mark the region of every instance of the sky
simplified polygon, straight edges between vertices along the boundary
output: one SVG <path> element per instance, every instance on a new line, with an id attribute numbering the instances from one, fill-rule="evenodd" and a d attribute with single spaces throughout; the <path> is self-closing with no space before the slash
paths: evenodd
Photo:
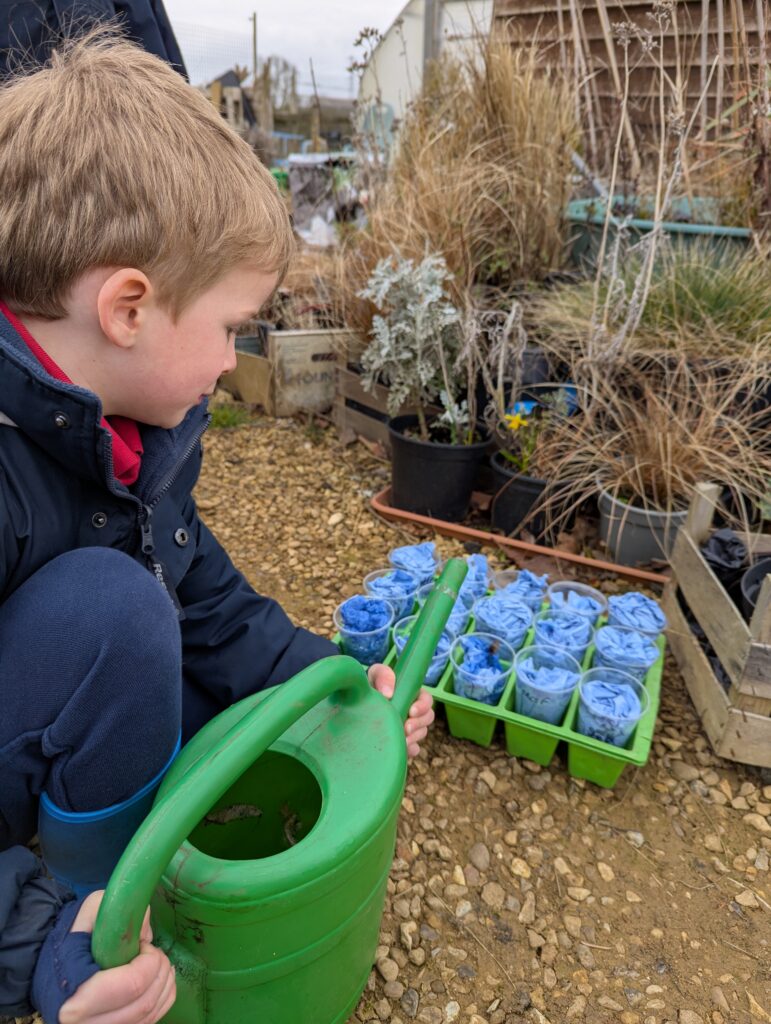
<path id="1" fill-rule="evenodd" d="M 210 79 L 237 63 L 251 67 L 252 40 L 250 15 L 257 10 L 258 56 L 280 55 L 296 65 L 299 72 L 300 93 L 311 92 L 309 62 L 312 58 L 319 93 L 343 97 L 353 94 L 353 82 L 347 68 L 356 51 L 353 42 L 363 27 L 374 27 L 384 32 L 400 12 L 407 0 L 269 0 L 164 0 L 194 85 Z"/>

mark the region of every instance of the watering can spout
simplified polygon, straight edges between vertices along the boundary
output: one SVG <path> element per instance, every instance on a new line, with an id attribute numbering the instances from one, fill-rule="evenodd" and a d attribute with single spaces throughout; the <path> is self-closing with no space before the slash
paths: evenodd
<path id="1" fill-rule="evenodd" d="M 426 601 L 404 649 L 395 665 L 396 687 L 392 702 L 403 721 L 407 719 L 410 707 L 417 695 L 424 680 L 426 671 L 447 622 L 452 612 L 468 569 L 464 559 L 454 558 L 448 560 L 434 588 Z"/>

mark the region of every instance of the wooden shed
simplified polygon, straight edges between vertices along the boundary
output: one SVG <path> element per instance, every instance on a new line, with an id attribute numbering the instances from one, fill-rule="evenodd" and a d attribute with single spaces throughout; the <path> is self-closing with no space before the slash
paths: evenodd
<path id="1" fill-rule="evenodd" d="M 537 39 L 546 44 L 549 59 L 562 65 L 575 77 L 577 100 L 584 111 L 584 123 L 596 132 L 594 147 L 607 147 L 607 131 L 618 119 L 623 88 L 625 56 L 629 63 L 629 120 L 635 136 L 645 136 L 659 121 L 655 98 L 658 90 L 660 62 L 673 82 L 680 85 L 688 114 L 694 110 L 701 95 L 705 97 L 696 119 L 695 134 L 706 140 L 726 131 L 740 131 L 769 87 L 769 0 L 585 0 L 495 0 L 494 23 L 509 34 L 513 42 L 528 42 Z M 636 37 L 625 52 L 623 23 L 629 23 L 652 35 L 652 49 L 647 53 Z"/>

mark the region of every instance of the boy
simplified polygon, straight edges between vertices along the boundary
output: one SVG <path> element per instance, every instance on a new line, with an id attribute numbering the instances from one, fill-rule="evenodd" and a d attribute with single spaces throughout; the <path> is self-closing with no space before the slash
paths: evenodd
<path id="1" fill-rule="evenodd" d="M 206 400 L 220 375 L 234 368 L 237 326 L 255 315 L 284 274 L 294 248 L 287 215 L 270 176 L 203 97 L 160 60 L 101 31 L 65 46 L 48 67 L 0 89 L 0 677 L 3 693 L 0 754 L 0 1015 L 21 1014 L 33 1003 L 48 1023 L 136 1024 L 158 1020 L 174 1000 L 173 971 L 145 928 L 141 954 L 125 968 L 100 972 L 90 957 L 90 935 L 100 894 L 72 898 L 100 887 L 150 804 L 165 771 L 183 742 L 222 708 L 248 694 L 284 681 L 312 662 L 336 652 L 329 641 L 293 626 L 277 604 L 254 593 L 197 515 L 191 492 L 198 475 Z M 408 750 L 414 756 L 433 717 L 430 695 L 422 694 L 406 726 Z M 386 697 L 393 692 L 393 672 L 374 665 L 369 678 Z M 24 845 L 37 831 L 50 877 Z"/>

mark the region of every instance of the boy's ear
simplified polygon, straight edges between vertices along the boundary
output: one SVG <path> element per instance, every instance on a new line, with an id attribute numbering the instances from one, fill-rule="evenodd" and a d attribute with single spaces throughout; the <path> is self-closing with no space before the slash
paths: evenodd
<path id="1" fill-rule="evenodd" d="M 148 277 L 141 271 L 135 268 L 121 268 L 110 275 L 101 286 L 97 298 L 97 308 L 99 320 L 102 331 L 109 340 L 121 348 L 130 348 L 134 346 L 147 320 L 153 297 L 153 287 Z"/>

